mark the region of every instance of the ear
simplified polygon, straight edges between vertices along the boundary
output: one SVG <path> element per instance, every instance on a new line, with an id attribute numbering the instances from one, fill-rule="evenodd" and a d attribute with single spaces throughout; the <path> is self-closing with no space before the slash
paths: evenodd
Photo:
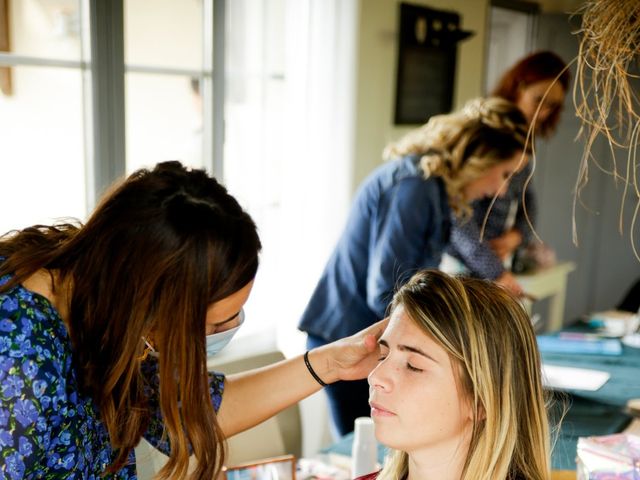
<path id="1" fill-rule="evenodd" d="M 486 412 L 484 407 L 478 399 L 475 400 L 471 399 L 469 403 L 468 414 L 468 419 L 473 422 L 485 421 L 486 417 Z"/>

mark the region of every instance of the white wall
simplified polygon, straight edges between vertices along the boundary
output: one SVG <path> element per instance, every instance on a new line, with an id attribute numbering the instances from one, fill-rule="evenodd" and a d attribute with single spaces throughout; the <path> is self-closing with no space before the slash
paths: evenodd
<path id="1" fill-rule="evenodd" d="M 399 8 L 400 0 L 360 0 L 360 20 L 358 38 L 358 64 L 355 154 L 353 186 L 354 191 L 364 177 L 382 162 L 381 154 L 386 144 L 399 138 L 413 127 L 394 127 L 393 120 L 398 41 Z M 454 96 L 454 108 L 460 107 L 466 100 L 483 94 L 483 88 L 486 42 L 486 30 L 489 0 L 417 0 L 412 2 L 432 8 L 453 11 L 461 16 L 461 29 L 475 32 L 473 36 L 461 42 L 458 49 Z"/>

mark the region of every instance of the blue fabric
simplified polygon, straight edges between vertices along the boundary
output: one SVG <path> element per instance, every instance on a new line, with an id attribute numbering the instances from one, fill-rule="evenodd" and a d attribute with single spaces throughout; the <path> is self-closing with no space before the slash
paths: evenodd
<path id="1" fill-rule="evenodd" d="M 620 432 L 630 423 L 631 417 L 622 412 L 619 408 L 577 396 L 566 394 L 559 397 L 552 415 L 558 416 L 565 405 L 568 409 L 565 415 L 561 417 L 560 430 L 557 434 L 557 439 L 552 452 L 552 468 L 560 470 L 576 470 L 577 445 L 579 437 L 608 435 Z M 558 420 L 554 418 L 552 424 L 557 425 Z"/>
<path id="2" fill-rule="evenodd" d="M 472 203 L 473 215 L 467 222 L 462 221 L 457 222 L 454 217 L 450 244 L 447 250 L 448 253 L 462 262 L 473 276 L 494 280 L 501 276 L 505 271 L 502 260 L 497 256 L 488 244 L 488 240 L 494 239 L 505 233 L 505 224 L 513 201 L 517 203 L 517 209 L 514 226 L 523 236 L 522 246 L 526 246 L 531 240 L 533 233 L 529 225 L 528 218 L 534 225 L 537 211 L 535 195 L 532 184 L 527 185 L 525 191 L 525 184 L 532 171 L 531 163 L 524 168 L 513 176 L 506 193 L 503 197 L 497 198 L 493 206 L 491 207 L 492 198 L 483 198 Z M 491 206 L 490 213 L 485 226 L 483 240 L 479 241 L 487 212 Z"/>
<path id="3" fill-rule="evenodd" d="M 604 355 L 572 353 L 553 353 L 541 352 L 542 362 L 554 365 L 598 370 L 608 372 L 611 376 L 601 388 L 595 391 L 589 391 L 577 390 L 569 392 L 576 396 L 624 409 L 628 400 L 634 398 L 640 398 L 640 349 L 622 345 L 622 354 L 614 356 Z M 598 331 L 580 323 L 573 326 L 564 328 L 562 332 L 576 332 L 593 333 Z"/>
<path id="4" fill-rule="evenodd" d="M 73 352 L 68 332 L 58 313 L 47 299 L 18 285 L 0 295 L 0 479 L 94 479 L 107 478 L 136 479 L 135 452 L 131 452 L 128 465 L 114 475 L 100 476 L 115 457 L 109 441 L 108 433 L 98 414 L 97 407 L 90 397 L 79 391 L 78 377 L 73 365 Z M 165 453 L 170 453 L 167 441 L 162 439 L 163 428 L 159 405 L 159 385 L 158 364 L 155 358 L 149 356 L 141 365 L 142 375 L 146 382 L 144 389 L 153 416 L 144 438 Z M 210 392 L 215 409 L 219 409 L 224 383 L 224 375 L 210 374 Z M 9 277 L 5 276 L 0 281 L 0 285 L 5 284 Z"/>
<path id="5" fill-rule="evenodd" d="M 640 383 L 637 378 L 640 367 L 640 350 L 623 345 L 621 355 L 615 356 L 572 353 L 549 353 L 541 352 L 542 362 L 554 365 L 607 371 L 612 377 L 597 391 L 570 390 L 564 395 L 559 395 L 559 401 L 553 414 L 557 418 L 564 405 L 570 407 L 562 420 L 559 437 L 553 452 L 553 468 L 562 469 L 575 469 L 576 450 L 578 438 L 582 436 L 606 435 L 618 432 L 625 428 L 631 419 L 623 411 L 629 399 L 640 397 Z M 580 322 L 564 328 L 563 332 L 593 333 L 598 331 Z"/>
<path id="6" fill-rule="evenodd" d="M 419 156 L 409 156 L 387 163 L 375 170 L 363 183 L 356 194 L 345 229 L 327 264 L 300 322 L 300 329 L 328 341 L 332 341 L 352 334 L 383 318 L 395 288 L 421 268 L 437 268 L 449 237 L 451 215 L 443 181 L 437 177 L 425 179 L 419 164 Z"/>

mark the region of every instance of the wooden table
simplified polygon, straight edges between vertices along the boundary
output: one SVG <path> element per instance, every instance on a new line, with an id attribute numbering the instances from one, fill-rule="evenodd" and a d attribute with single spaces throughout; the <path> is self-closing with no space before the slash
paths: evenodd
<path id="1" fill-rule="evenodd" d="M 553 470 L 551 473 L 551 480 L 575 480 L 576 478 L 576 471 L 570 470 Z"/>

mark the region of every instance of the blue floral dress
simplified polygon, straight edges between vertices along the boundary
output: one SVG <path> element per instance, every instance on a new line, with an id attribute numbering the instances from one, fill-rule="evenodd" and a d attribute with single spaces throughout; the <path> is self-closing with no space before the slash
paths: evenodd
<path id="1" fill-rule="evenodd" d="M 128 464 L 113 476 L 102 477 L 102 474 L 115 457 L 104 425 L 99 418 L 97 407 L 91 398 L 79 392 L 77 376 L 72 363 L 72 347 L 66 327 L 58 313 L 47 299 L 19 285 L 6 292 L 0 293 L 0 480 L 33 479 L 98 479 L 103 478 L 136 479 L 135 452 L 131 452 Z M 158 366 L 156 358 L 148 357 L 142 364 L 143 377 L 148 380 L 145 389 L 153 415 L 145 438 L 165 454 L 169 453 L 168 443 L 162 439 L 163 428 L 158 399 Z M 224 386 L 224 375 L 210 373 L 210 393 L 215 410 L 219 410 Z M 0 278 L 0 285 L 5 284 L 9 277 Z"/>

